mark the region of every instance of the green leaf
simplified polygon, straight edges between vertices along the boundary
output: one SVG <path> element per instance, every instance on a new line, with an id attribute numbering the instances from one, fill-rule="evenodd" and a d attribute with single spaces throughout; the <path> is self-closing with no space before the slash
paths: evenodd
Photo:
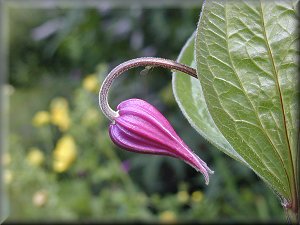
<path id="1" fill-rule="evenodd" d="M 198 26 L 195 42 L 195 51 L 198 77 L 200 81 L 209 112 L 215 124 L 235 151 L 243 158 L 258 175 L 270 185 L 283 198 L 290 203 L 294 204 L 297 179 L 296 169 L 297 157 L 297 118 L 297 93 L 297 39 L 296 1 L 244 1 L 236 2 L 230 1 L 207 1 L 204 6 Z"/>
<path id="2" fill-rule="evenodd" d="M 172 82 L 174 95 L 177 102 L 181 110 L 193 128 L 203 136 L 207 140 L 219 149 L 233 158 L 242 162 L 246 163 L 240 156 L 232 147 L 217 128 L 207 108 L 200 83 L 198 79 L 191 77 L 186 75 L 181 72 L 175 71 L 177 72 L 173 72 L 173 78 Z M 193 34 L 182 49 L 177 61 L 184 64 L 189 66 L 195 68 L 194 51 L 194 42 L 195 34 Z"/>

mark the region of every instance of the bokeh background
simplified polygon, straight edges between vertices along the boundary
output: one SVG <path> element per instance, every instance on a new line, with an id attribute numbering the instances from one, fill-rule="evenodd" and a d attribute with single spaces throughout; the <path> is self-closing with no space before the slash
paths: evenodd
<path id="1" fill-rule="evenodd" d="M 98 105 L 98 93 L 100 85 L 106 75 L 113 67 L 126 60 L 143 56 L 153 56 L 176 59 L 183 45 L 196 28 L 202 4 L 186 7 L 176 5 L 165 7 L 147 7 L 132 5 L 117 7 L 107 4 L 94 7 L 55 7 L 44 9 L 36 7 L 12 7 L 8 10 L 9 32 L 8 38 L 9 72 L 8 80 L 9 98 L 9 149 L 4 155 L 4 180 L 9 200 L 9 216 L 6 222 L 50 221 L 68 221 L 129 222 L 133 221 L 156 222 L 249 222 L 254 221 L 267 222 L 284 222 L 285 218 L 279 201 L 271 191 L 253 172 L 219 151 L 208 143 L 191 127 L 183 116 L 173 97 L 171 82 L 171 71 L 155 68 L 146 77 L 139 74 L 142 68 L 131 70 L 115 82 L 110 93 L 110 104 L 114 107 L 123 100 L 133 97 L 144 99 L 157 107 L 169 120 L 183 140 L 215 171 L 207 187 L 204 183 L 203 176 L 184 163 L 176 159 L 166 157 L 134 154 L 120 149 L 114 146 L 108 136 L 107 130 L 109 122 L 100 111 Z"/>

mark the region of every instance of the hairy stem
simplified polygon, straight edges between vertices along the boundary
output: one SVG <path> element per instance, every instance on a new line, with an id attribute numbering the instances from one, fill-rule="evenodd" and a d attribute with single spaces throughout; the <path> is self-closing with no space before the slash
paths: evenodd
<path id="1" fill-rule="evenodd" d="M 173 70 L 177 70 L 193 77 L 197 78 L 196 70 L 190 67 L 172 60 L 160 58 L 152 57 L 143 57 L 134 59 L 124 62 L 113 69 L 107 76 L 103 82 L 99 92 L 99 105 L 106 117 L 112 121 L 119 115 L 116 111 L 112 110 L 108 103 L 108 92 L 114 80 L 126 71 L 132 68 L 143 66 L 141 67 L 161 67 Z"/>

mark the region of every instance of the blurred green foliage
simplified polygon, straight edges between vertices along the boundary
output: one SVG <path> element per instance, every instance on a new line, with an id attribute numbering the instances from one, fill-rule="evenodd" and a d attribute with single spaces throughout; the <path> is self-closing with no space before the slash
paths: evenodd
<path id="1" fill-rule="evenodd" d="M 138 155 L 121 150 L 114 146 L 108 137 L 107 130 L 109 122 L 99 110 L 97 89 L 109 70 L 121 62 L 135 57 L 154 56 L 176 59 L 182 46 L 195 29 L 199 16 L 200 8 L 143 9 L 139 8 L 117 9 L 100 7 L 96 9 L 57 9 L 11 8 L 9 14 L 10 27 L 9 82 L 11 91 L 10 98 L 10 145 L 6 161 L 5 180 L 10 200 L 10 215 L 8 221 L 115 221 L 189 222 L 238 221 L 284 221 L 281 206 L 273 193 L 249 170 L 212 147 L 193 130 L 181 113 L 172 95 L 170 71 L 156 69 L 150 71 L 150 76 L 138 76 L 138 70 L 129 71 L 132 76 L 122 77 L 113 85 L 110 100 L 113 106 L 130 97 L 137 97 L 147 100 L 158 107 L 190 147 L 202 157 L 215 172 L 211 179 L 209 186 L 205 186 L 202 176 L 178 160 L 173 158 L 145 155 Z M 65 137 L 70 137 L 63 144 L 65 150 L 59 150 L 58 143 L 62 143 Z M 55 101 L 59 106 L 54 110 Z"/>

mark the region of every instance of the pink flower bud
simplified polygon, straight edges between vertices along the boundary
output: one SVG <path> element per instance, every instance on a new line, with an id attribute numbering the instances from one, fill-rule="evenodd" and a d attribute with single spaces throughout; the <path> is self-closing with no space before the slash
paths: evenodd
<path id="1" fill-rule="evenodd" d="M 114 118 L 114 120 L 110 126 L 109 131 L 110 136 L 113 142 L 119 147 L 130 151 L 147 154 L 153 154 L 170 156 L 181 159 L 203 174 L 207 185 L 209 182 L 209 173 L 213 174 L 213 171 L 209 169 L 205 162 L 203 161 L 191 150 L 188 147 L 176 133 L 165 117 L 154 107 L 145 101 L 138 99 L 130 99 L 120 103 L 117 108 L 118 110 L 118 116 Z"/>

